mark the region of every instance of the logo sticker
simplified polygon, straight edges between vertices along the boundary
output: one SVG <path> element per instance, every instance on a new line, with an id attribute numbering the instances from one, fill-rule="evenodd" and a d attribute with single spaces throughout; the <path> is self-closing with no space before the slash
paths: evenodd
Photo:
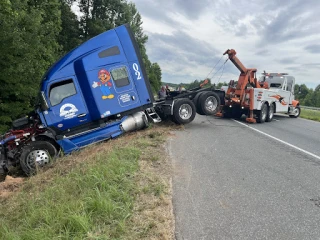
<path id="1" fill-rule="evenodd" d="M 131 101 L 130 100 L 130 95 L 128 94 L 124 94 L 120 96 L 120 100 L 124 103 Z"/>
<path id="2" fill-rule="evenodd" d="M 98 73 L 99 82 L 93 82 L 92 87 L 95 88 L 100 87 L 100 89 L 102 93 L 102 99 L 112 99 L 114 98 L 114 94 L 111 93 L 112 85 L 111 76 L 109 72 L 105 69 L 101 69 Z"/>
<path id="3" fill-rule="evenodd" d="M 112 113 L 109 111 L 107 111 L 101 115 L 101 118 L 104 118 L 110 115 Z"/>
<path id="4" fill-rule="evenodd" d="M 64 104 L 60 109 L 60 117 L 64 117 L 64 119 L 70 119 L 75 117 L 76 116 L 76 112 L 78 112 L 78 110 L 75 106 L 75 105 L 68 103 L 69 104 Z"/>

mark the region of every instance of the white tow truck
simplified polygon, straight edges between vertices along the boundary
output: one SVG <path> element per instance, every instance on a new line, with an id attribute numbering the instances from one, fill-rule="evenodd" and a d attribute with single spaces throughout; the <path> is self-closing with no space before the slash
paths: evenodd
<path id="1" fill-rule="evenodd" d="M 300 114 L 300 110 L 299 101 L 294 99 L 294 92 L 295 78 L 285 73 L 264 73 L 262 77 L 258 80 L 256 77 L 256 73 L 257 69 L 246 69 L 244 66 L 236 56 L 236 51 L 232 49 L 227 51 L 223 54 L 228 54 L 230 61 L 241 71 L 238 81 L 231 80 L 227 88 L 224 89 L 226 92 L 224 105 L 221 108 L 221 112 L 217 114 L 219 116 L 239 118 L 245 113 L 247 122 L 259 122 L 257 123 L 270 122 L 273 118 L 274 114 L 279 112 L 288 114 L 290 117 L 297 118 Z"/>

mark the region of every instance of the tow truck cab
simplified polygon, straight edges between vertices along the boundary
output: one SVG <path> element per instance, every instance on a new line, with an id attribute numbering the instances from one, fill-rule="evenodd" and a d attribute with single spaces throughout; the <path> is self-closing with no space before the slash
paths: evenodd
<path id="1" fill-rule="evenodd" d="M 277 112 L 287 112 L 290 106 L 295 99 L 294 94 L 295 78 L 287 73 L 266 73 L 262 76 L 260 80 L 267 82 L 270 90 L 276 92 L 285 101 L 279 101 L 275 102 L 276 106 Z M 284 102 L 288 104 L 283 104 Z"/>

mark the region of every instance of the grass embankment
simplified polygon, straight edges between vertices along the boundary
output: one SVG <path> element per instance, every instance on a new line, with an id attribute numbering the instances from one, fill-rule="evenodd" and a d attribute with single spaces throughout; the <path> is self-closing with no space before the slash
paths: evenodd
<path id="1" fill-rule="evenodd" d="M 301 113 L 299 117 L 308 119 L 318 121 L 320 122 L 320 111 L 313 110 L 307 109 L 301 109 Z"/>
<path id="2" fill-rule="evenodd" d="M 170 165 L 165 157 L 163 144 L 169 131 L 168 126 L 158 126 L 148 129 L 128 134 L 118 139 L 88 147 L 77 153 L 60 159 L 50 168 L 28 179 L 9 196 L 0 198 L 0 239 L 28 239 L 32 240 L 57 239 L 173 239 L 173 221 L 171 201 L 170 172 Z"/>

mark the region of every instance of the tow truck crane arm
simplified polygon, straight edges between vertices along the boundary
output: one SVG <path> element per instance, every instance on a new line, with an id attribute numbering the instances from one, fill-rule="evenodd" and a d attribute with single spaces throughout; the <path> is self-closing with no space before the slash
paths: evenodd
<path id="1" fill-rule="evenodd" d="M 222 55 L 224 55 L 228 54 L 229 60 L 238 68 L 241 73 L 239 77 L 237 87 L 238 92 L 237 90 L 235 93 L 237 95 L 241 98 L 243 94 L 243 92 L 246 87 L 248 83 L 253 87 L 257 88 L 261 88 L 261 87 L 258 81 L 257 82 L 256 73 L 257 69 L 253 68 L 252 69 L 246 68 L 236 56 L 236 51 L 233 49 L 229 49 Z"/>
<path id="2" fill-rule="evenodd" d="M 246 68 L 236 56 L 236 51 L 233 49 L 227 49 L 223 55 L 228 54 L 229 60 L 240 70 L 240 74 L 236 88 L 233 87 L 231 81 L 228 88 L 226 95 L 226 99 L 227 97 L 226 103 L 230 105 L 234 103 L 238 105 L 243 108 L 246 107 L 245 98 L 246 93 L 249 94 L 249 109 L 250 111 L 249 118 L 246 120 L 250 122 L 255 122 L 255 119 L 253 117 L 253 88 L 264 88 L 267 86 L 261 86 L 256 77 L 257 69 L 253 68 Z M 254 87 L 247 91 L 247 85 L 249 84 Z"/>
<path id="3" fill-rule="evenodd" d="M 222 55 L 224 55 L 228 54 L 230 61 L 238 68 L 241 73 L 245 73 L 247 72 L 247 68 L 245 67 L 244 66 L 236 56 L 236 51 L 233 49 L 229 49 Z"/>

